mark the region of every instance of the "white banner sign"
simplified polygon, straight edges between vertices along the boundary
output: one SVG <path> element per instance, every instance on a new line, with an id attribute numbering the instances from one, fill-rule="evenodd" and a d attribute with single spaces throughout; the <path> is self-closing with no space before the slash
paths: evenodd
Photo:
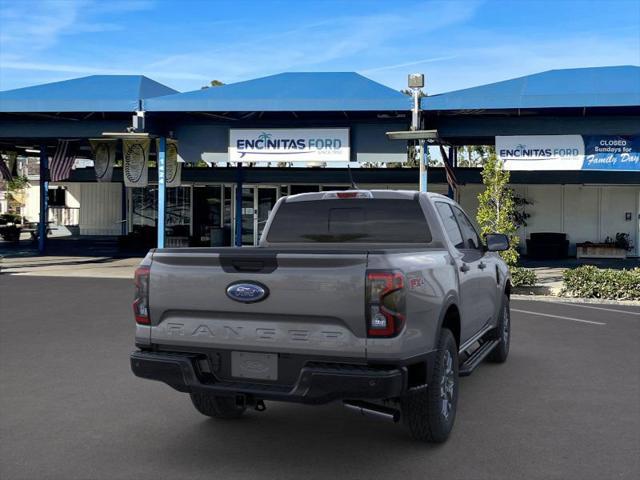
<path id="1" fill-rule="evenodd" d="M 535 135 L 533 136 L 496 136 L 496 154 L 504 163 L 504 168 L 508 170 L 580 170 L 583 164 L 585 149 L 582 135 Z"/>
<path id="2" fill-rule="evenodd" d="M 148 163 L 150 140 L 148 139 L 123 139 L 124 175 L 125 187 L 143 187 L 148 185 Z"/>
<path id="3" fill-rule="evenodd" d="M 94 165 L 94 169 L 97 182 L 111 182 L 116 153 L 117 139 L 90 139 L 90 142 L 93 153 Z"/>
<path id="4" fill-rule="evenodd" d="M 230 139 L 228 153 L 230 162 L 291 162 L 295 161 L 346 162 L 350 161 L 349 128 L 322 128 L 320 129 L 230 129 Z"/>

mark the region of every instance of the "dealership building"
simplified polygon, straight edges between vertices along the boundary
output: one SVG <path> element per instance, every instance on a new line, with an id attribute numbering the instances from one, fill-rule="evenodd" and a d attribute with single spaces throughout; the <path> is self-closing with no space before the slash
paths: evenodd
<path id="1" fill-rule="evenodd" d="M 194 246 L 255 245 L 272 207 L 281 196 L 305 192 L 350 188 L 353 183 L 365 189 L 418 189 L 418 168 L 406 168 L 407 141 L 389 139 L 387 133 L 410 130 L 412 98 L 356 73 L 315 73 L 286 73 L 182 94 L 143 76 L 94 76 L 0 92 L 0 149 L 6 157 L 17 154 L 29 171 L 32 187 L 28 189 L 22 214 L 30 220 L 37 220 L 43 203 L 52 221 L 75 235 L 111 238 L 125 248 L 156 246 Z M 428 167 L 428 190 L 454 196 L 472 216 L 477 208 L 477 196 L 482 190 L 480 169 L 458 166 L 459 148 L 466 145 L 491 145 L 505 162 L 526 219 L 519 231 L 523 253 L 532 234 L 543 232 L 564 234 L 569 243 L 568 255 L 576 255 L 576 244 L 601 242 L 624 232 L 632 244 L 628 256 L 640 256 L 640 67 L 622 66 L 550 71 L 501 82 L 422 98 L 419 129 L 432 132 L 430 139 L 441 146 L 456 181 L 448 183 L 444 167 Z M 43 165 L 60 160 L 60 140 L 68 140 L 76 157 L 93 159 L 96 163 L 78 161 L 67 179 L 52 182 Z"/>

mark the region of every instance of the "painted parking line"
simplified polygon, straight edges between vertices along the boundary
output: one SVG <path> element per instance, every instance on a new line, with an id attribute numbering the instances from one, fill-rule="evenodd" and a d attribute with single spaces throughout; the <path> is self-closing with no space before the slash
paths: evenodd
<path id="1" fill-rule="evenodd" d="M 599 310 L 614 312 L 626 314 L 640 316 L 640 311 L 633 311 L 609 308 L 593 306 L 589 305 L 574 303 L 567 303 L 561 302 L 562 305 L 571 306 L 594 309 Z"/>
<path id="2" fill-rule="evenodd" d="M 511 311 L 514 312 L 524 313 L 528 314 L 548 317 L 552 318 L 556 318 L 566 320 L 583 323 L 597 325 L 606 325 L 606 323 L 586 320 L 563 316 L 544 313 L 525 310 L 515 309 L 512 308 Z"/>

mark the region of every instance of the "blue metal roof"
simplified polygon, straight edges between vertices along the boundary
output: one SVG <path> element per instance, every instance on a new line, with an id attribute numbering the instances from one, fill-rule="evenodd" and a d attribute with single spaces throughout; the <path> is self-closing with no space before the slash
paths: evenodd
<path id="1" fill-rule="evenodd" d="M 69 80 L 4 91 L 0 92 L 0 112 L 131 112 L 139 109 L 139 100 L 147 98 L 178 93 L 173 89 L 141 75 L 94 75 Z"/>
<path id="2" fill-rule="evenodd" d="M 301 73 L 284 73 L 222 86 L 150 99 L 144 102 L 145 110 L 171 112 L 179 111 L 202 112 L 264 111 L 366 111 L 411 110 L 411 98 L 398 91 L 373 81 L 354 72 L 303 72 Z"/>
<path id="3" fill-rule="evenodd" d="M 613 66 L 611 67 L 600 67 L 554 70 L 504 81 L 422 98 L 422 108 L 427 111 L 448 110 L 527 109 L 586 107 L 603 107 L 640 106 L 640 66 Z"/>

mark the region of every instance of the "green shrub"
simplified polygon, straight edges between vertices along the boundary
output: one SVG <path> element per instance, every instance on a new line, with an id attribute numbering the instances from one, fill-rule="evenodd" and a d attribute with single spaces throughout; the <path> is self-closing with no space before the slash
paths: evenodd
<path id="1" fill-rule="evenodd" d="M 526 268 L 522 267 L 518 267 L 510 266 L 512 287 L 522 287 L 535 286 L 537 281 L 536 273 L 531 269 Z"/>
<path id="2" fill-rule="evenodd" d="M 6 213 L 4 214 L 0 214 L 0 225 L 14 224 L 18 224 L 21 223 L 21 216 L 18 214 L 10 213 Z"/>
<path id="3" fill-rule="evenodd" d="M 563 280 L 564 284 L 560 295 L 589 298 L 596 298 L 620 300 L 640 300 L 640 268 L 636 268 L 628 270 L 600 269 L 594 266 L 582 266 L 574 269 L 565 270 L 563 273 Z"/>

